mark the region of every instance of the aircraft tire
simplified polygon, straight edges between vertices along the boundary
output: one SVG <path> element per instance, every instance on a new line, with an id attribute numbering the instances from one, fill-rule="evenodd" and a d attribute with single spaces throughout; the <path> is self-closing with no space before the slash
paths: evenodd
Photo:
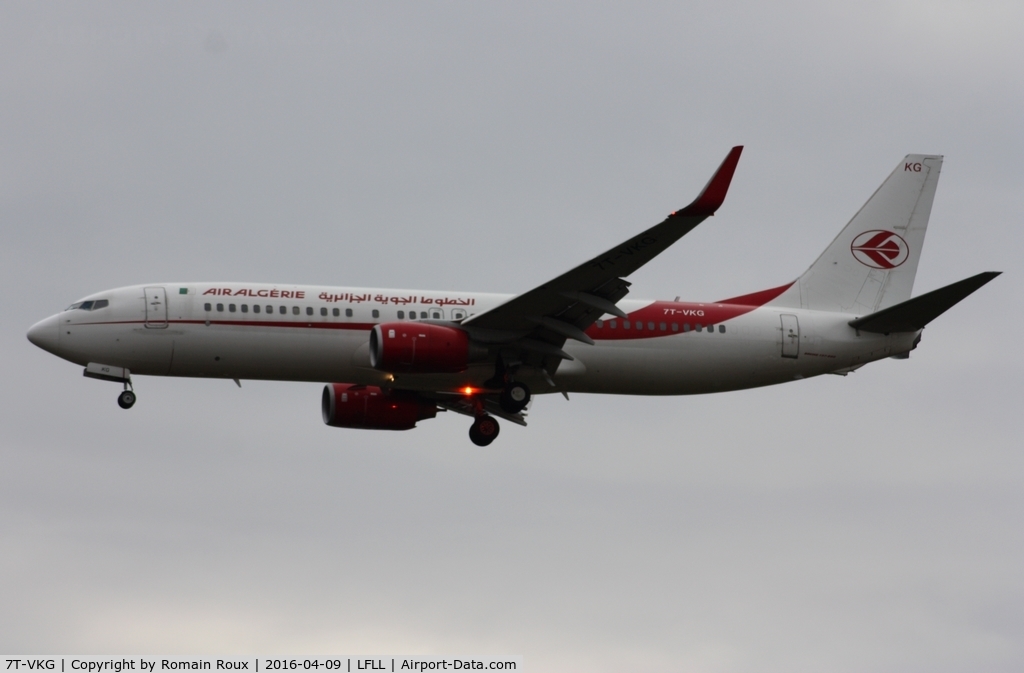
<path id="1" fill-rule="evenodd" d="M 118 405 L 123 409 L 130 409 L 135 403 L 137 398 L 135 393 L 130 390 L 125 390 L 120 393 L 118 397 Z"/>
<path id="2" fill-rule="evenodd" d="M 512 382 L 507 385 L 502 392 L 499 399 L 499 403 L 502 409 L 507 412 L 513 414 L 518 413 L 524 409 L 529 403 L 531 396 L 529 389 L 526 385 L 520 382 Z"/>
<path id="3" fill-rule="evenodd" d="M 496 419 L 490 416 L 485 415 L 478 418 L 470 428 L 469 435 L 472 442 L 478 446 L 487 446 L 491 444 L 498 435 L 500 431 L 500 427 Z"/>

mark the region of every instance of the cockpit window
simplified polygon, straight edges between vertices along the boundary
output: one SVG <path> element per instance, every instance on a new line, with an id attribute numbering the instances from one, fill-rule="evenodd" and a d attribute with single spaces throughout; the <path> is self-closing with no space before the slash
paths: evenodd
<path id="1" fill-rule="evenodd" d="M 102 299 L 104 300 L 93 300 L 75 303 L 69 306 L 65 311 L 75 310 L 77 309 L 90 311 L 109 306 L 109 300 Z"/>

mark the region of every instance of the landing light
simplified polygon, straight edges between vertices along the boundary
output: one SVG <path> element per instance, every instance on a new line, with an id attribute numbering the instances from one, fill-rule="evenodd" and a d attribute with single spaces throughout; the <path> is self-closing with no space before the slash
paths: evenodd
<path id="1" fill-rule="evenodd" d="M 462 392 L 467 395 L 470 395 L 474 393 L 474 389 L 472 387 L 468 386 L 464 388 L 463 387 Z"/>

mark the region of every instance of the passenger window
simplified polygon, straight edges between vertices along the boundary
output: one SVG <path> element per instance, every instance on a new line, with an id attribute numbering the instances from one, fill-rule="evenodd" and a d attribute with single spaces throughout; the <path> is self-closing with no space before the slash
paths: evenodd
<path id="1" fill-rule="evenodd" d="M 602 320 L 597 320 L 596 323 L 597 328 L 599 329 L 603 329 L 603 324 L 604 324 Z"/>
<path id="2" fill-rule="evenodd" d="M 282 306 L 279 307 L 279 312 L 280 314 L 285 315 L 287 312 L 287 307 L 282 305 Z"/>
<path id="3" fill-rule="evenodd" d="M 312 307 L 307 307 L 306 310 L 306 314 L 309 316 L 315 315 Z"/>
<path id="4" fill-rule="evenodd" d="M 697 325 L 696 323 L 696 331 L 698 332 L 702 332 L 702 324 L 698 323 Z"/>
<path id="5" fill-rule="evenodd" d="M 372 312 L 372 317 L 375 318 L 379 318 L 379 310 L 375 309 L 373 309 Z"/>
<path id="6" fill-rule="evenodd" d="M 430 317 L 433 319 L 439 320 L 443 319 L 443 311 L 440 309 L 432 309 L 430 312 Z"/>
<path id="7" fill-rule="evenodd" d="M 715 329 L 714 325 L 709 325 L 708 324 L 707 329 L 709 333 L 714 333 Z"/>
<path id="8" fill-rule="evenodd" d="M 720 333 L 724 334 L 726 332 L 726 328 L 725 325 L 718 325 L 719 333 Z"/>
<path id="9" fill-rule="evenodd" d="M 678 332 L 679 328 L 678 323 L 673 323 L 675 322 L 671 323 L 671 327 L 673 332 Z"/>
<path id="10" fill-rule="evenodd" d="M 332 308 L 332 314 L 335 318 L 340 316 L 340 309 L 336 308 Z"/>
<path id="11" fill-rule="evenodd" d="M 232 313 L 236 312 L 236 305 L 234 304 L 229 304 L 228 308 L 229 312 L 233 312 Z"/>
<path id="12" fill-rule="evenodd" d="M 662 322 L 661 324 L 660 322 L 660 330 L 662 331 L 666 331 L 667 327 L 666 323 Z"/>
<path id="13" fill-rule="evenodd" d="M 616 329 L 617 325 L 617 321 L 613 320 L 609 321 L 609 323 L 610 329 Z"/>
<path id="14" fill-rule="evenodd" d="M 683 328 L 683 332 L 685 333 L 690 331 L 691 329 L 690 325 L 688 323 L 684 323 Z"/>
<path id="15" fill-rule="evenodd" d="M 109 300 L 103 299 L 99 300 L 96 300 L 93 304 L 92 310 L 95 310 L 107 307 L 109 304 Z"/>
<path id="16" fill-rule="evenodd" d="M 653 330 L 655 329 L 655 323 L 653 322 L 649 322 L 648 325 L 648 329 Z"/>
<path id="17" fill-rule="evenodd" d="M 219 302 L 216 306 L 217 311 L 219 312 L 223 312 L 224 310 L 224 305 L 220 303 Z"/>
<path id="18" fill-rule="evenodd" d="M 351 308 L 347 308 L 345 311 L 346 318 L 347 317 L 352 317 L 353 315 L 353 311 Z"/>
<path id="19" fill-rule="evenodd" d="M 641 321 L 636 321 L 636 329 L 638 330 L 642 330 L 643 328 L 643 322 Z"/>
<path id="20" fill-rule="evenodd" d="M 261 312 L 261 306 L 259 305 L 254 305 L 253 308 L 253 312 L 257 314 Z"/>
<path id="21" fill-rule="evenodd" d="M 240 308 L 242 313 L 248 313 L 249 308 L 247 304 L 242 304 Z"/>
<path id="22" fill-rule="evenodd" d="M 405 312 L 403 310 L 399 310 L 398 309 L 397 314 L 398 319 L 402 320 L 405 316 Z"/>
<path id="23" fill-rule="evenodd" d="M 630 329 L 630 324 L 631 324 L 629 320 L 624 320 L 623 323 L 623 328 L 626 329 Z"/>
<path id="24" fill-rule="evenodd" d="M 328 314 L 327 308 L 323 307 L 320 310 L 320 315 L 326 317 Z"/>
<path id="25" fill-rule="evenodd" d="M 293 315 L 299 315 L 300 313 L 300 309 L 298 306 L 294 306 L 293 305 L 292 310 Z"/>
<path id="26" fill-rule="evenodd" d="M 208 312 L 212 310 L 212 306 L 211 303 L 205 303 L 204 306 L 204 310 Z"/>
<path id="27" fill-rule="evenodd" d="M 466 316 L 466 312 L 461 309 L 452 309 L 452 320 L 463 320 Z"/>

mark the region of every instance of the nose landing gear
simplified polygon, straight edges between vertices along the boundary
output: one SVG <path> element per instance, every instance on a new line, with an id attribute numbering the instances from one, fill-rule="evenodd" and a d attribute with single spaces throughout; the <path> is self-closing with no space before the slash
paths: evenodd
<path id="1" fill-rule="evenodd" d="M 122 409 L 130 409 L 135 404 L 137 397 L 132 387 L 130 379 L 124 381 L 124 390 L 119 394 L 117 402 Z"/>
<path id="2" fill-rule="evenodd" d="M 478 446 L 487 446 L 493 442 L 500 432 L 500 427 L 496 419 L 488 415 L 481 415 L 475 420 L 469 431 L 469 435 L 472 442 Z"/>
<path id="3" fill-rule="evenodd" d="M 137 398 L 133 390 L 129 390 L 127 388 L 119 394 L 117 401 L 119 406 L 123 409 L 130 409 L 135 403 Z"/>
<path id="4" fill-rule="evenodd" d="M 118 397 L 118 405 L 123 409 L 129 409 L 135 404 L 137 397 L 133 389 L 131 381 L 130 370 L 126 368 L 89 362 L 82 374 L 86 377 L 123 384 L 123 390 Z"/>

